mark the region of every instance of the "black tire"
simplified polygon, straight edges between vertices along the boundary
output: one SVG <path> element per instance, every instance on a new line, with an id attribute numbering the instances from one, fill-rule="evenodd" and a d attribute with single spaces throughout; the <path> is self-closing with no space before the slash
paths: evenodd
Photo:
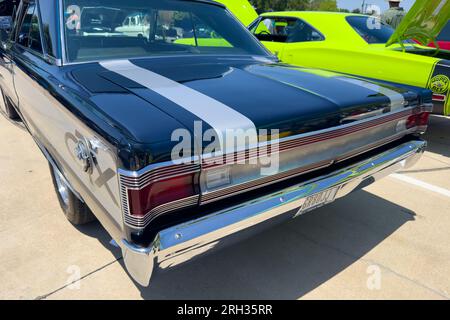
<path id="1" fill-rule="evenodd" d="M 93 214 L 85 203 L 78 199 L 76 195 L 69 189 L 63 179 L 58 177 L 62 174 L 50 164 L 50 170 L 54 187 L 61 207 L 67 219 L 74 225 L 81 225 L 89 223 L 96 220 L 95 216 Z"/>
<path id="2" fill-rule="evenodd" d="M 2 89 L 1 91 L 1 96 L 0 98 L 3 99 L 5 108 L 5 114 L 8 119 L 16 121 L 21 119 L 20 118 L 20 117 L 16 110 L 14 108 L 9 101 L 4 95 Z"/>

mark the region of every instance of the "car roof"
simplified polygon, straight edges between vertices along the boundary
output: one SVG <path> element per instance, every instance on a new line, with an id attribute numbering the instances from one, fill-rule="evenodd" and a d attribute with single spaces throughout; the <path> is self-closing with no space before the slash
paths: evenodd
<path id="1" fill-rule="evenodd" d="M 339 12 L 317 11 L 277 11 L 273 12 L 266 12 L 260 15 L 263 16 L 290 16 L 295 17 L 310 16 L 321 16 L 336 17 L 357 16 L 361 16 L 368 17 L 365 15 L 353 13 Z"/>

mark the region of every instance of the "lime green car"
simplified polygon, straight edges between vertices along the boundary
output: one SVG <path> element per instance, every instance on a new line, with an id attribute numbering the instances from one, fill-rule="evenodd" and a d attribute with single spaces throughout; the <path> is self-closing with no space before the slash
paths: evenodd
<path id="1" fill-rule="evenodd" d="M 450 51 L 438 50 L 418 45 L 412 40 L 417 40 L 423 43 L 433 42 L 450 17 L 450 1 L 432 0 L 418 0 L 396 31 L 381 22 L 376 18 L 363 15 L 327 12 L 265 12 L 249 25 L 250 31 L 271 51 L 278 56 L 281 61 L 297 66 L 323 69 L 397 83 L 433 89 L 434 94 L 435 111 L 450 115 L 449 87 L 450 83 Z M 254 13 L 253 7 L 248 9 Z M 234 14 L 240 18 L 239 13 Z"/>
<path id="2" fill-rule="evenodd" d="M 247 26 L 258 18 L 258 15 L 248 0 L 220 0 L 219 3 L 226 6 L 229 11 L 233 14 L 246 26 Z M 231 47 L 231 45 L 219 35 L 207 30 L 203 30 L 202 35 L 198 35 L 197 39 L 191 38 L 184 38 L 173 41 L 178 44 L 182 44 L 191 46 L 195 46 L 199 45 L 205 47 L 209 46 L 212 47 Z"/>
<path id="3" fill-rule="evenodd" d="M 251 23 L 257 18 L 258 18 L 258 15 L 248 0 L 221 0 L 217 1 L 217 2 L 221 3 L 227 7 L 229 11 L 230 11 L 239 18 L 240 21 L 246 26 L 247 26 Z"/>

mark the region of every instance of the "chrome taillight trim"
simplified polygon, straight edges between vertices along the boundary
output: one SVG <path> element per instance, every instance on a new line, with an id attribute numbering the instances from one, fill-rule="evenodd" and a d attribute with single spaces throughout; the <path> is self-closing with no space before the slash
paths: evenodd
<path id="1" fill-rule="evenodd" d="M 139 190 L 147 186 L 152 183 L 162 180 L 164 180 L 179 176 L 197 172 L 200 171 L 200 164 L 186 164 L 178 167 L 174 166 L 166 168 L 162 168 L 154 171 L 151 171 L 139 177 L 130 177 L 122 176 L 121 179 L 122 183 L 129 189 Z"/>
<path id="2" fill-rule="evenodd" d="M 199 194 L 160 205 L 152 209 L 143 216 L 133 216 L 130 211 L 130 207 L 128 195 L 128 190 L 140 190 L 155 182 L 189 174 L 200 173 L 200 163 L 195 163 L 173 164 L 171 161 L 147 167 L 145 171 L 128 171 L 120 169 L 118 170 L 123 218 L 125 225 L 133 228 L 142 229 L 146 227 L 152 220 L 164 213 L 172 212 L 182 208 L 198 205 L 200 196 Z"/>
<path id="3" fill-rule="evenodd" d="M 125 215 L 124 220 L 127 225 L 131 227 L 140 229 L 144 228 L 155 219 L 161 215 L 181 209 L 194 206 L 198 204 L 200 195 L 196 195 L 194 196 L 182 199 L 161 205 L 153 209 L 143 217 L 135 217 L 131 215 Z"/>

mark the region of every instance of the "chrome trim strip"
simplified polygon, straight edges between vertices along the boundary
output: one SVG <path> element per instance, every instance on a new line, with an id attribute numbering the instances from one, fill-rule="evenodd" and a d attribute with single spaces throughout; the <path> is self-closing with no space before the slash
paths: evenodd
<path id="1" fill-rule="evenodd" d="M 222 247 L 268 227 L 273 224 L 292 218 L 308 197 L 331 188 L 339 187 L 336 199 L 344 196 L 357 189 L 361 185 L 366 186 L 365 182 L 370 183 L 386 176 L 401 169 L 409 168 L 419 160 L 425 149 L 427 143 L 419 140 L 406 143 L 376 156 L 328 175 L 317 178 L 231 207 L 217 212 L 206 213 L 203 217 L 161 230 L 155 237 L 151 245 L 145 248 L 123 240 L 121 246 L 126 266 L 129 272 L 138 283 L 145 286 L 149 284 L 152 273 L 156 270 L 167 270 Z"/>
<path id="2" fill-rule="evenodd" d="M 399 139 L 409 133 L 411 133 L 416 130 L 414 129 L 408 131 L 375 143 L 368 145 L 364 148 L 359 149 L 335 159 L 331 159 L 321 162 L 324 164 L 315 165 L 304 168 L 298 168 L 298 169 L 280 173 L 276 175 L 267 177 L 236 185 L 216 190 L 212 192 L 202 194 L 200 204 L 205 204 L 240 194 L 244 192 L 260 188 L 295 177 L 328 167 L 334 163 L 338 163 L 344 161 L 375 149 L 398 139 Z"/>
<path id="3" fill-rule="evenodd" d="M 201 204 L 208 203 L 217 200 L 236 195 L 248 190 L 252 190 L 256 187 L 262 187 L 303 174 L 325 167 L 333 163 L 342 161 L 369 151 L 400 138 L 408 134 L 418 131 L 419 128 L 410 128 L 396 134 L 374 142 L 341 155 L 340 157 L 330 157 L 317 164 L 321 166 L 311 169 L 311 165 L 293 170 L 281 172 L 275 175 L 268 177 L 264 177 L 231 185 L 202 194 L 201 200 Z M 322 138 L 307 139 L 295 139 L 298 141 L 289 141 L 289 145 L 280 143 L 279 150 L 280 155 L 292 149 L 309 144 L 319 143 L 325 139 L 327 140 L 351 134 L 357 134 L 361 131 L 370 129 L 377 126 L 404 119 L 418 110 L 414 109 L 410 109 L 405 111 L 397 112 L 380 117 L 375 121 L 366 121 L 364 128 L 360 125 L 354 126 L 353 130 L 345 129 L 346 130 L 339 129 L 335 131 L 332 137 L 331 133 L 324 135 L 322 133 Z M 222 164 L 203 164 L 202 169 L 207 169 L 230 165 L 224 160 Z M 254 152 L 250 151 L 249 160 Z M 232 161 L 236 161 L 236 158 L 231 158 Z M 356 126 L 358 130 L 354 129 Z M 339 130 L 342 132 L 338 133 Z"/>
<path id="4" fill-rule="evenodd" d="M 119 169 L 119 173 L 123 176 L 135 178 L 138 178 L 148 172 L 151 171 L 164 167 L 180 165 L 184 165 L 197 164 L 199 163 L 199 157 L 197 156 L 192 156 L 194 157 L 185 158 L 175 161 L 177 162 L 171 161 L 162 162 L 151 164 L 139 170 L 135 171 L 126 170 L 122 169 Z"/>
<path id="5" fill-rule="evenodd" d="M 408 107 L 403 110 L 400 110 L 386 114 L 380 115 L 369 119 L 365 119 L 351 123 L 349 123 L 334 127 L 320 130 L 312 132 L 304 133 L 292 136 L 278 139 L 280 140 L 262 142 L 258 143 L 258 147 L 264 147 L 274 143 L 282 143 L 318 135 L 324 133 L 328 133 L 333 131 L 363 124 L 367 122 L 371 122 L 390 115 L 394 116 L 396 114 L 409 111 L 412 115 L 413 110 L 419 107 Z M 194 157 L 182 159 L 176 162 L 170 161 L 152 164 L 145 167 L 137 171 L 133 171 L 121 169 L 119 169 L 119 172 L 122 176 L 138 178 L 148 172 L 163 167 L 169 166 L 176 165 L 180 163 L 186 164 L 190 164 L 194 163 L 197 164 L 200 162 L 200 158 L 198 156 L 194 156 Z M 202 162 L 207 161 L 211 161 L 212 157 L 211 154 L 202 154 Z M 421 108 L 421 110 L 429 112 L 429 108 L 432 108 L 433 104 L 424 104 Z"/>
<path id="6" fill-rule="evenodd" d="M 138 178 L 128 178 L 125 176 L 121 177 L 123 185 L 130 189 L 139 190 L 144 188 L 152 183 L 159 181 L 168 179 L 179 176 L 186 175 L 198 172 L 200 172 L 200 165 L 196 165 L 191 167 L 186 167 L 184 166 L 181 168 L 164 171 L 162 170 L 165 168 L 153 170 L 155 171 L 150 171 L 143 175 Z"/>
<path id="7" fill-rule="evenodd" d="M 63 4 L 63 0 L 58 0 L 57 3 L 58 7 L 59 21 L 59 25 L 58 30 L 60 37 L 59 42 L 60 40 L 61 58 L 61 66 L 66 65 L 67 65 L 67 54 L 65 38 L 65 34 L 66 30 L 65 31 L 64 12 L 65 10 Z"/>
<path id="8" fill-rule="evenodd" d="M 256 60 L 260 59 L 259 61 L 267 60 L 267 63 L 274 63 L 278 61 L 276 57 L 271 55 L 263 56 L 265 55 L 241 55 L 233 54 L 229 55 L 221 54 L 202 54 L 201 58 L 202 57 L 209 57 L 213 58 L 214 57 L 218 58 L 222 60 L 244 60 L 242 59 L 251 60 Z M 161 55 L 141 56 L 133 57 L 132 60 L 156 59 L 167 58 L 178 58 L 181 56 L 172 54 L 165 55 Z M 108 61 L 114 61 L 115 59 L 97 59 L 92 60 L 75 62 L 71 62 L 65 61 L 64 65 L 81 65 L 94 63 L 98 63 Z M 183 58 L 188 57 L 195 57 L 193 58 L 199 57 L 199 55 L 193 54 L 187 54 L 182 56 Z"/>
<path id="9" fill-rule="evenodd" d="M 151 221 L 162 214 L 173 211 L 177 210 L 177 209 L 189 207 L 198 204 L 199 195 L 195 195 L 190 197 L 181 199 L 161 205 L 152 209 L 149 213 L 142 217 L 135 217 L 130 215 L 125 217 L 125 220 L 129 226 L 139 228 L 143 228 L 148 225 Z"/>
<path id="10" fill-rule="evenodd" d="M 234 154 L 225 154 L 213 157 L 211 154 L 202 154 L 202 168 L 206 168 L 209 166 L 206 163 L 215 161 L 215 159 L 239 156 L 239 153 L 253 153 L 259 148 L 267 147 L 273 144 L 279 144 L 279 150 L 283 151 L 283 145 L 293 145 L 297 141 L 305 142 L 310 141 L 315 142 L 314 140 L 321 136 L 324 138 L 330 138 L 337 137 L 336 132 L 340 132 L 345 134 L 349 134 L 366 129 L 405 117 L 414 113 L 416 109 L 418 109 L 424 112 L 428 112 L 429 104 L 426 104 L 420 107 L 416 106 L 412 107 L 407 107 L 403 109 L 376 116 L 366 119 L 359 120 L 352 123 L 348 123 L 338 126 L 320 130 L 274 140 L 259 143 L 255 148 L 238 152 L 238 155 Z M 301 145 L 295 145 L 291 147 L 296 147 Z"/>
<path id="11" fill-rule="evenodd" d="M 390 143 L 416 131 L 415 128 L 413 128 L 406 131 L 385 139 L 386 140 L 379 141 L 369 145 L 363 148 L 354 150 L 354 151 L 348 154 L 344 154 L 344 155 L 337 158 L 336 159 L 336 163 L 342 162 L 349 159 L 353 157 L 356 157 L 364 153 L 369 152 L 373 150 L 386 144 Z"/>
<path id="12" fill-rule="evenodd" d="M 432 103 L 425 103 L 421 105 L 421 111 L 424 112 L 431 112 L 429 113 L 433 112 L 434 106 L 434 104 Z"/>
<path id="13" fill-rule="evenodd" d="M 316 164 L 311 166 L 300 168 L 295 169 L 287 172 L 283 172 L 274 176 L 270 176 L 240 184 L 216 190 L 212 192 L 202 193 L 200 200 L 200 204 L 204 205 L 213 202 L 241 194 L 245 192 L 268 186 L 272 184 L 284 181 L 288 179 L 312 172 L 313 171 L 323 169 L 330 166 L 334 161 L 325 161 L 320 164 Z"/>

